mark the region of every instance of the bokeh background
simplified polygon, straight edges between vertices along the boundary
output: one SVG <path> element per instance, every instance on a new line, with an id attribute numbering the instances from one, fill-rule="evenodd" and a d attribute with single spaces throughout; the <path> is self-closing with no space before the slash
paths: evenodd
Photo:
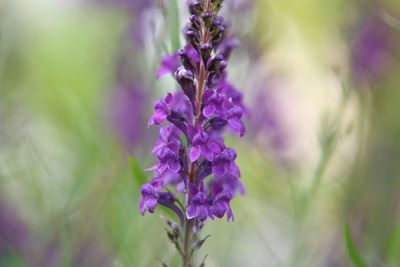
<path id="1" fill-rule="evenodd" d="M 201 251 L 208 254 L 207 267 L 317 266 L 328 267 L 351 266 L 400 266 L 400 2 L 396 0 L 365 1 L 357 0 L 225 0 L 223 11 L 242 44 L 234 53 L 230 65 L 230 79 L 245 94 L 247 134 L 245 138 L 229 137 L 228 142 L 238 150 L 238 160 L 247 194 L 232 201 L 236 221 L 217 220 L 207 224 L 203 232 L 212 234 Z M 154 163 L 149 153 L 156 138 L 156 129 L 147 128 L 146 122 L 151 113 L 154 100 L 177 87 L 171 77 L 154 78 L 161 56 L 177 49 L 183 42 L 181 30 L 188 16 L 184 0 L 1 0 L 0 5 L 0 266 L 134 266 L 143 267 L 161 266 L 159 259 L 180 267 L 179 259 L 165 234 L 161 210 L 154 215 L 141 216 L 138 207 L 140 185 L 151 177 L 142 170 Z"/>

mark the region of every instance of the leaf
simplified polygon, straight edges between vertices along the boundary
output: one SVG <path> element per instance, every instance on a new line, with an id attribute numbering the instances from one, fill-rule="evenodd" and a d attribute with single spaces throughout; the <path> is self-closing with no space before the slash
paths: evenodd
<path id="1" fill-rule="evenodd" d="M 169 218 L 162 215 L 160 217 L 165 221 L 170 228 L 175 230 L 176 229 L 178 228 L 178 224 L 174 221 L 170 219 Z"/>
<path id="2" fill-rule="evenodd" d="M 174 234 L 174 233 L 165 228 L 165 230 L 169 239 L 174 243 L 177 241 L 177 238 Z"/>
<path id="3" fill-rule="evenodd" d="M 205 263 L 208 256 L 208 254 L 206 254 L 202 262 L 199 266 L 200 267 L 205 267 Z"/>
<path id="4" fill-rule="evenodd" d="M 355 267 L 367 267 L 366 263 L 364 261 L 361 257 L 353 241 L 351 233 L 351 230 L 348 224 L 345 224 L 344 227 L 343 232 L 345 240 L 346 246 L 347 251 L 352 263 Z"/>
<path id="5" fill-rule="evenodd" d="M 139 164 L 135 157 L 129 155 L 128 158 L 134 180 L 139 186 L 147 182 L 147 177 L 143 169 Z"/>
<path id="6" fill-rule="evenodd" d="M 169 11 L 168 9 L 169 17 L 169 21 L 171 21 L 170 27 L 171 33 L 171 40 L 172 50 L 174 51 L 178 50 L 181 46 L 180 41 L 180 30 L 179 13 L 179 9 L 177 0 L 170 1 Z"/>
<path id="7" fill-rule="evenodd" d="M 398 262 L 400 262 L 400 257 L 399 253 L 400 249 L 400 222 L 398 222 L 394 227 L 394 228 L 391 232 L 390 237 L 388 242 L 387 253 L 387 258 L 386 262 L 387 266 L 397 266 Z"/>
<path id="8" fill-rule="evenodd" d="M 191 254 L 193 254 L 196 249 L 200 249 L 201 247 L 204 243 L 211 235 L 207 235 L 206 237 L 202 239 L 195 242 L 191 251 Z"/>
<path id="9" fill-rule="evenodd" d="M 163 267 L 169 267 L 171 266 L 167 264 L 160 259 L 159 258 L 155 258 L 162 264 Z"/>

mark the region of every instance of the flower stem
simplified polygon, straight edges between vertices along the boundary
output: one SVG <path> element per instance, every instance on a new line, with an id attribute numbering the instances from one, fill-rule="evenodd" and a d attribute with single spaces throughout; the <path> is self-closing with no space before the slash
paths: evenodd
<path id="1" fill-rule="evenodd" d="M 192 266 L 192 258 L 189 252 L 189 244 L 191 233 L 191 231 L 192 219 L 187 219 L 185 223 L 184 239 L 183 258 L 183 267 L 187 267 Z"/>
<path id="2" fill-rule="evenodd" d="M 197 77 L 197 88 L 195 105 L 196 107 L 196 112 L 193 125 L 197 127 L 200 121 L 202 100 L 206 83 L 207 76 L 208 74 L 206 68 L 206 63 L 200 58 L 200 64 L 199 73 Z M 192 228 L 193 219 L 186 219 L 185 224 L 184 235 L 183 254 L 183 267 L 193 266 L 192 257 L 190 251 L 190 241 L 192 234 L 191 232 Z M 203 23 L 201 31 L 202 32 L 201 43 L 202 44 L 208 43 L 210 38 L 208 29 Z M 189 179 L 188 184 L 194 182 L 196 174 L 195 166 L 195 162 L 191 162 L 189 169 Z M 209 12 L 211 8 L 211 0 L 207 0 L 204 8 L 204 12 Z M 189 205 L 191 197 L 189 188 L 187 191 L 187 200 Z"/>

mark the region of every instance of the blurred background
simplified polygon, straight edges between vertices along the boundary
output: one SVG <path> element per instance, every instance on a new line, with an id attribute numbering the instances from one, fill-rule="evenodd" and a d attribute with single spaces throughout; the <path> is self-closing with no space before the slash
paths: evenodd
<path id="1" fill-rule="evenodd" d="M 235 223 L 218 220 L 207 223 L 204 232 L 212 235 L 201 251 L 208 254 L 207 267 L 236 266 L 319 266 L 326 267 L 353 266 L 400 266 L 400 2 L 396 0 L 296 0 L 225 0 L 223 13 L 233 24 L 232 28 L 242 45 L 234 51 L 230 64 L 230 80 L 245 94 L 247 135 L 242 139 L 228 136 L 228 142 L 238 150 L 238 161 L 247 190 L 246 196 L 233 199 Z M 160 210 L 154 215 L 141 216 L 138 207 L 140 185 L 151 177 L 143 171 L 155 161 L 149 153 L 156 138 L 156 128 L 146 128 L 154 100 L 177 87 L 168 74 L 158 80 L 154 77 L 162 55 L 176 50 L 182 45 L 181 29 L 188 19 L 184 0 L 0 0 L 0 266 L 161 266 L 159 259 L 179 267 L 179 258 L 165 234 Z"/>

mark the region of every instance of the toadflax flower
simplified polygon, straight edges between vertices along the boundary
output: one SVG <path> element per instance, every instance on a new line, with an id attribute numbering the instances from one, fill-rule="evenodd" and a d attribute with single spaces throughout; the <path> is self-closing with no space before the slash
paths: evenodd
<path id="1" fill-rule="evenodd" d="M 390 26 L 386 24 L 380 15 L 382 13 L 378 7 L 377 9 L 365 14 L 354 32 L 352 32 L 351 55 L 352 70 L 355 81 L 358 85 L 368 83 L 373 83 L 379 81 L 389 69 L 392 60 L 394 49 L 394 35 Z"/>
<path id="2" fill-rule="evenodd" d="M 197 240 L 198 236 L 195 232 L 199 231 L 207 219 L 212 219 L 226 217 L 228 221 L 233 220 L 233 212 L 229 203 L 237 193 L 244 193 L 244 187 L 240 181 L 240 170 L 235 161 L 238 153 L 224 143 L 224 132 L 231 132 L 243 136 L 247 131 L 241 119 L 245 110 L 242 94 L 229 82 L 226 70 L 231 52 L 239 43 L 229 32 L 230 24 L 219 15 L 223 0 L 192 0 L 187 3 L 190 13 L 189 22 L 183 30 L 187 43 L 183 48 L 162 58 L 161 65 L 156 74 L 157 78 L 169 73 L 174 77 L 180 87 L 177 93 L 169 93 L 154 104 L 155 111 L 148 121 L 148 126 L 160 125 L 159 138 L 151 152 L 156 155 L 156 164 L 146 170 L 155 172 L 153 179 L 141 187 L 140 211 L 143 215 L 146 211 L 153 213 L 158 205 L 162 205 L 176 214 L 180 221 L 182 229 L 177 229 L 177 224 L 167 220 L 171 230 L 167 230 L 168 236 L 175 245 L 182 257 L 184 266 L 194 266 L 193 252 L 202 241 Z"/>

